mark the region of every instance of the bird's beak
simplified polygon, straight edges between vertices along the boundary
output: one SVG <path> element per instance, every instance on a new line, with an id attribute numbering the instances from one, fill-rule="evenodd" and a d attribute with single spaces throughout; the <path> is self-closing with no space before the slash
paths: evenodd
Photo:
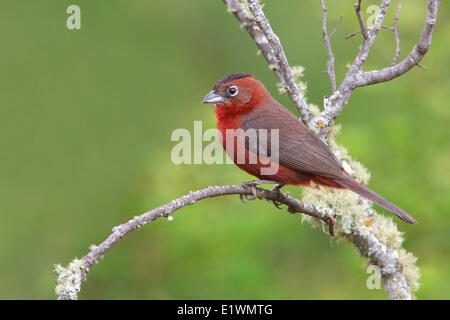
<path id="1" fill-rule="evenodd" d="M 202 103 L 218 103 L 225 102 L 225 101 L 222 96 L 219 95 L 213 90 L 207 94 L 201 102 Z"/>

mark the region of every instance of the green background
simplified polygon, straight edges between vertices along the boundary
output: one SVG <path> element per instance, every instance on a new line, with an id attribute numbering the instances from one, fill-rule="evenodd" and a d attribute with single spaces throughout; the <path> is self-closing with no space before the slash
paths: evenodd
<path id="1" fill-rule="evenodd" d="M 163 204 L 190 191 L 212 185 L 239 183 L 252 178 L 232 165 L 174 165 L 170 159 L 172 131 L 177 128 L 193 129 L 193 120 L 202 120 L 204 129 L 215 127 L 215 117 L 211 105 L 201 105 L 200 101 L 219 77 L 234 72 L 249 72 L 261 80 L 278 100 L 294 111 L 288 97 L 277 94 L 275 77 L 251 40 L 220 0 L 123 1 L 34 1 L 3 0 L 0 5 L 0 252 L 0 299 L 55 299 L 53 264 L 68 262 L 87 253 L 89 244 L 102 242 L 113 227 L 138 214 Z M 299 215 L 290 215 L 262 201 L 242 204 L 236 195 L 206 200 L 175 213 L 173 222 L 162 218 L 121 240 L 90 273 L 79 297 L 85 299 L 154 299 L 191 298 L 322 299 L 385 299 L 384 290 L 367 290 L 364 262 L 351 245 L 334 241 L 326 234 L 300 223 Z M 419 221 L 418 225 L 398 224 L 406 234 L 405 247 L 417 256 L 422 275 L 418 299 L 450 298 L 450 250 L 448 213 L 450 209 L 450 130 L 449 85 L 450 10 L 447 1 L 442 2 L 430 52 L 423 61 L 427 71 L 418 68 L 391 82 L 356 90 L 338 121 L 344 126 L 338 141 L 344 144 L 352 155 L 370 169 L 372 176 L 370 187 L 409 212 Z M 290 64 L 304 66 L 309 101 L 319 105 L 330 90 L 328 77 L 324 72 L 327 58 L 321 35 L 321 11 L 318 1 L 266 1 L 264 9 L 284 45 Z M 343 37 L 359 28 L 351 2 L 328 1 L 330 30 L 335 27 L 339 15 L 344 14 L 343 22 L 332 43 L 336 56 L 337 77 L 340 81 L 362 42 L 359 36 L 344 41 Z M 419 37 L 424 21 L 426 1 L 404 1 L 400 17 L 401 57 L 405 57 Z M 383 29 L 370 55 L 366 70 L 390 65 L 395 49 L 393 33 Z M 82 30 L 66 29 L 66 9 L 71 3 L 81 6 Z M 391 25 L 398 2 L 394 1 L 384 24 Z M 300 196 L 300 188 L 287 188 L 295 195 Z M 365 7 L 378 1 L 364 1 Z"/>

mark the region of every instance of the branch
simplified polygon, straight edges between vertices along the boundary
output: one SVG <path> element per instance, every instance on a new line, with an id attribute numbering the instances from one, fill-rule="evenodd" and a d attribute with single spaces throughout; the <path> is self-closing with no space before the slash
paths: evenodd
<path id="1" fill-rule="evenodd" d="M 354 233 L 351 238 L 352 243 L 357 247 L 362 254 L 370 259 L 371 263 L 379 268 L 386 292 L 390 300 L 410 300 L 414 299 L 409 286 L 402 267 L 399 263 L 399 252 L 388 247 L 380 242 L 380 240 L 372 234 L 366 236 L 356 233 Z"/>
<path id="2" fill-rule="evenodd" d="M 284 50 L 278 37 L 274 32 L 271 27 L 261 8 L 261 6 L 257 0 L 248 0 L 248 4 L 249 12 L 244 8 L 238 0 L 223 0 L 230 10 L 249 33 L 263 54 L 269 64 L 269 67 L 273 70 L 280 81 L 281 87 L 285 89 L 288 95 L 294 103 L 300 113 L 302 121 L 307 124 L 312 117 L 308 105 L 300 92 L 290 69 Z"/>
<path id="3" fill-rule="evenodd" d="M 428 51 L 431 44 L 432 35 L 436 22 L 436 17 L 441 0 L 428 0 L 426 20 L 419 42 L 414 47 L 408 56 L 398 64 L 380 70 L 376 70 L 362 73 L 356 78 L 355 85 L 359 87 L 389 81 L 404 74 L 410 70 L 422 60 Z"/>
<path id="4" fill-rule="evenodd" d="M 91 251 L 80 260 L 76 259 L 66 268 L 59 265 L 55 266 L 55 270 L 58 274 L 58 284 L 56 289 L 59 300 L 72 300 L 76 299 L 80 290 L 82 282 L 86 281 L 86 276 L 92 266 L 98 262 L 119 240 L 129 233 L 139 229 L 144 225 L 161 217 L 168 217 L 177 210 L 203 199 L 227 195 L 240 195 L 241 197 L 245 195 L 247 200 L 264 199 L 274 203 L 278 209 L 282 203 L 288 206 L 288 212 L 293 213 L 303 213 L 320 220 L 329 226 L 331 234 L 334 222 L 333 218 L 323 213 L 313 206 L 302 202 L 284 193 L 274 190 L 269 190 L 249 185 L 228 185 L 226 186 L 211 186 L 204 189 L 192 192 L 167 204 L 137 216 L 125 223 L 113 228 L 111 235 L 98 246 L 93 247 Z"/>

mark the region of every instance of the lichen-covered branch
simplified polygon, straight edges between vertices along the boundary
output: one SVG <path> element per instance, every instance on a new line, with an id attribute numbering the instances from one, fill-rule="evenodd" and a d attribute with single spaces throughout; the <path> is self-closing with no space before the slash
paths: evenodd
<path id="1" fill-rule="evenodd" d="M 332 189 L 324 187 L 304 188 L 302 200 L 318 207 L 333 208 L 327 213 L 335 218 L 334 230 L 337 237 L 347 239 L 358 249 L 362 256 L 369 258 L 370 262 L 380 270 L 381 275 L 387 295 L 391 299 L 413 299 L 413 294 L 418 288 L 419 269 L 415 266 L 416 257 L 402 249 L 403 236 L 391 218 L 377 213 L 368 200 L 348 190 L 338 189 Z M 364 185 L 369 182 L 370 174 L 360 163 L 352 159 L 344 147 L 337 144 L 334 138 L 337 133 L 338 128 L 332 127 L 328 137 L 330 147 L 342 163 L 347 172 Z M 314 220 L 306 216 L 304 219 L 314 225 Z"/>
<path id="2" fill-rule="evenodd" d="M 144 225 L 161 217 L 171 218 L 170 215 L 179 209 L 192 204 L 203 199 L 227 195 L 232 195 L 251 196 L 240 199 L 252 200 L 259 199 L 265 199 L 275 204 L 278 209 L 282 203 L 286 205 L 289 213 L 303 213 L 324 222 L 331 228 L 333 227 L 333 219 L 317 208 L 278 191 L 265 189 L 249 185 L 229 185 L 225 186 L 211 186 L 204 189 L 192 192 L 167 204 L 154 209 L 141 215 L 137 216 L 125 223 L 113 228 L 111 235 L 99 245 L 91 247 L 91 251 L 87 255 L 80 259 L 75 259 L 66 267 L 59 265 L 54 266 L 57 274 L 57 283 L 56 291 L 59 300 L 72 300 L 77 299 L 81 286 L 82 282 L 86 280 L 86 276 L 92 266 L 96 263 L 122 238 L 129 233 L 138 229 Z"/>
<path id="3" fill-rule="evenodd" d="M 402 300 L 411 300 L 414 298 L 411 292 L 416 290 L 410 288 L 411 284 L 406 274 L 407 271 L 412 272 L 408 269 L 413 269 L 414 277 L 418 277 L 418 271 L 414 264 L 416 260 L 412 255 L 407 253 L 404 249 L 393 249 L 381 242 L 375 235 L 371 234 L 364 236 L 356 232 L 350 237 L 353 243 L 365 257 L 368 257 L 371 263 L 379 268 L 383 282 L 385 286 L 385 290 L 387 294 L 391 299 Z M 407 260 L 412 257 L 412 261 Z"/>

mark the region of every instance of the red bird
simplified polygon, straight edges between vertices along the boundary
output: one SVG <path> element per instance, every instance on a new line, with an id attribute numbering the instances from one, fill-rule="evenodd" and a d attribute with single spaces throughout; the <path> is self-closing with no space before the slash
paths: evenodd
<path id="1" fill-rule="evenodd" d="M 345 171 L 340 163 L 325 143 L 311 131 L 294 115 L 276 101 L 266 89 L 262 83 L 255 79 L 252 75 L 243 73 L 236 73 L 225 76 L 216 82 L 211 92 L 203 99 L 202 103 L 214 103 L 218 129 L 221 134 L 221 141 L 224 149 L 238 167 L 260 179 L 273 181 L 278 184 L 275 188 L 280 189 L 283 185 L 296 185 L 309 186 L 310 182 L 334 188 L 347 188 L 387 209 L 404 221 L 412 224 L 417 223 L 415 219 L 401 209 L 360 184 Z M 267 166 L 267 162 L 263 162 L 264 157 L 246 141 L 243 149 L 245 161 L 237 161 L 242 154 L 234 142 L 234 148 L 227 148 L 227 138 L 234 128 L 246 131 L 253 128 L 260 137 L 260 130 L 265 129 L 268 133 L 263 137 L 267 139 L 267 154 L 276 152 L 278 169 L 275 173 L 263 174 L 261 169 Z M 272 145 L 270 140 L 272 136 L 269 132 L 275 128 L 278 132 L 278 150 L 271 150 Z M 257 153 L 257 161 L 252 163 L 248 158 Z"/>

